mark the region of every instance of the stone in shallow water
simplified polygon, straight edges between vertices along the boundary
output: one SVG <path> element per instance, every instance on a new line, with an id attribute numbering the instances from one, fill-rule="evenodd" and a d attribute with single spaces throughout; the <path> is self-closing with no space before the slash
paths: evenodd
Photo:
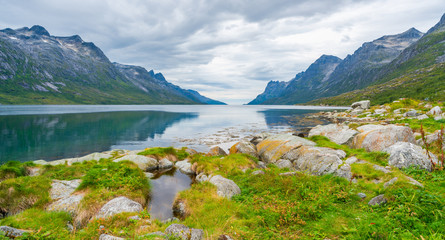
<path id="1" fill-rule="evenodd" d="M 193 174 L 195 173 L 192 169 L 191 170 L 192 166 L 188 159 L 184 159 L 186 160 L 176 162 L 175 165 L 180 171 L 186 174 Z"/>
<path id="2" fill-rule="evenodd" d="M 158 164 L 158 168 L 161 169 L 169 169 L 173 167 L 173 163 L 167 159 L 165 158 L 164 158 L 160 160 Z"/>

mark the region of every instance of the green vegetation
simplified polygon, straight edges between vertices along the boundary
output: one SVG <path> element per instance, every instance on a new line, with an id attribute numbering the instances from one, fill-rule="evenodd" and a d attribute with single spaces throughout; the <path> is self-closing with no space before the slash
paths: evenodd
<path id="1" fill-rule="evenodd" d="M 164 147 L 166 148 L 159 147 L 155 147 L 153 148 L 149 148 L 137 154 L 139 155 L 150 156 L 154 156 L 160 158 L 170 155 L 176 156 L 178 160 L 182 160 L 188 157 L 189 155 L 186 150 L 188 148 L 184 148 L 180 149 L 179 150 L 172 147 Z"/>
<path id="2" fill-rule="evenodd" d="M 203 172 L 207 174 L 211 174 L 215 175 L 220 174 L 226 176 L 231 173 L 235 172 L 239 172 L 245 169 L 253 167 L 258 160 L 258 159 L 246 154 L 233 154 L 226 156 L 208 156 L 201 154 L 197 154 L 192 157 L 191 162 L 193 164 L 197 164 L 196 172 Z"/>
<path id="3" fill-rule="evenodd" d="M 318 104 L 339 105 L 348 106 L 353 102 L 365 99 L 370 100 L 373 105 L 378 105 L 392 102 L 400 98 L 408 97 L 419 100 L 441 101 L 445 101 L 445 63 L 436 64 L 427 68 L 419 69 L 389 81 L 382 84 L 370 86 L 366 88 L 349 92 L 333 97 L 318 99 L 307 103 L 316 105 Z"/>
<path id="4" fill-rule="evenodd" d="M 34 164 L 30 162 L 23 163 L 16 161 L 10 161 L 0 166 L 0 180 L 6 180 L 4 179 L 14 178 L 26 175 L 29 168 L 33 166 L 34 166 Z"/>

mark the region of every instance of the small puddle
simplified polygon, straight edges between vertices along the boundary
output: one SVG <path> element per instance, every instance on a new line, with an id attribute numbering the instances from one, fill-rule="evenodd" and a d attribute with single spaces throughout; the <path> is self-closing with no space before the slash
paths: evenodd
<path id="1" fill-rule="evenodd" d="M 184 190 L 189 189 L 193 181 L 192 176 L 185 174 L 174 168 L 168 171 L 160 172 L 154 172 L 155 177 L 151 179 L 151 183 L 152 187 L 151 192 L 151 201 L 149 205 L 150 213 L 151 217 L 162 221 L 173 217 L 172 206 L 177 193 Z"/>

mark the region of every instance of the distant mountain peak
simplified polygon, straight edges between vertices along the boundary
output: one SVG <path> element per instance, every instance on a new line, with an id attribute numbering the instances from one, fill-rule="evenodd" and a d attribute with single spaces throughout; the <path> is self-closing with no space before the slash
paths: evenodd
<path id="1" fill-rule="evenodd" d="M 50 36 L 49 32 L 43 27 L 39 25 L 35 25 L 33 26 L 28 30 L 34 32 L 35 34 L 40 35 Z"/>
<path id="2" fill-rule="evenodd" d="M 166 80 L 162 73 L 156 73 L 154 76 L 154 78 L 162 81 L 166 81 Z"/>
<path id="3" fill-rule="evenodd" d="M 423 34 L 422 32 L 413 27 L 404 32 L 397 35 L 398 36 L 402 38 L 420 38 Z"/>

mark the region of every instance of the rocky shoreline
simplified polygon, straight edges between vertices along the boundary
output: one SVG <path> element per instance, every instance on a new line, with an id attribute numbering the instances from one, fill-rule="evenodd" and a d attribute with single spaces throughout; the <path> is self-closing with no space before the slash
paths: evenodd
<path id="1" fill-rule="evenodd" d="M 156 221 L 143 213 L 147 202 L 124 192 L 110 193 L 96 208 L 89 216 L 83 216 L 85 209 L 85 201 L 93 196 L 94 188 L 82 188 L 91 167 L 94 168 L 95 164 L 109 164 L 104 166 L 134 166 L 132 171 L 142 173 L 148 179 L 155 176 L 150 172 L 175 168 L 196 178 L 196 187 L 214 186 L 216 194 L 214 198 L 224 198 L 231 203 L 233 197 L 239 195 L 244 191 L 234 179 L 230 179 L 234 172 L 248 178 L 270 174 L 278 168 L 280 179 L 287 177 L 291 178 L 307 175 L 319 176 L 330 175 L 344 179 L 358 189 L 365 189 L 366 184 L 373 184 L 372 191 L 353 193 L 361 200 L 366 200 L 368 206 L 379 206 L 393 201 L 391 197 L 385 194 L 385 190 L 393 187 L 410 185 L 416 188 L 424 188 L 425 183 L 406 174 L 403 170 L 414 167 L 426 171 L 434 171 L 439 166 L 443 166 L 443 157 L 428 150 L 428 146 L 437 142 L 444 142 L 443 131 L 440 136 L 440 130 L 428 133 L 410 128 L 409 123 L 397 123 L 397 121 L 432 119 L 439 121 L 445 117 L 441 107 L 421 102 L 416 104 L 416 108 L 405 108 L 399 103 L 406 100 L 402 99 L 391 104 L 371 107 L 369 101 L 363 101 L 352 104 L 351 109 L 344 112 L 322 112 L 314 115 L 313 118 L 325 118 L 333 123 L 325 125 L 319 125 L 309 130 L 305 139 L 296 133 L 260 133 L 248 138 L 244 138 L 232 145 L 227 151 L 217 145 L 206 153 L 199 153 L 192 149 L 155 148 L 137 151 L 117 150 L 90 154 L 84 157 L 64 159 L 49 162 L 38 160 L 27 166 L 25 176 L 32 177 L 47 176 L 54 168 L 63 169 L 87 165 L 86 173 L 68 177 L 65 180 L 50 178 L 49 199 L 42 207 L 46 212 L 68 212 L 73 220 L 64 227 L 71 233 L 88 227 L 90 222 L 101 222 L 99 234 L 91 237 L 101 239 L 123 239 L 124 233 L 114 236 L 118 231 L 107 231 L 108 226 L 100 219 L 109 219 L 124 214 L 126 221 L 136 222 L 139 239 L 162 239 L 172 237 L 183 239 L 210 239 L 206 229 L 200 229 L 187 226 L 181 222 L 193 215 L 194 209 L 188 204 L 192 201 L 180 193 L 171 209 L 179 219 L 173 219 L 163 223 L 153 223 Z M 0 230 L 9 238 L 15 238 L 37 234 L 34 229 L 18 229 L 11 226 L 1 226 Z M 12 218 L 20 212 L 33 207 L 32 203 L 16 212 L 10 211 L 0 203 L 0 208 L 5 216 Z M 222 232 L 211 236 L 220 239 L 238 239 L 237 232 Z M 14 180 L 14 177 L 3 175 L 1 186 Z M 101 171 L 112 171 L 101 165 Z M 441 144 L 442 148 L 438 152 L 445 150 L 445 144 Z M 363 171 L 374 172 L 371 176 Z M 165 228 L 163 231 L 148 231 Z"/>

